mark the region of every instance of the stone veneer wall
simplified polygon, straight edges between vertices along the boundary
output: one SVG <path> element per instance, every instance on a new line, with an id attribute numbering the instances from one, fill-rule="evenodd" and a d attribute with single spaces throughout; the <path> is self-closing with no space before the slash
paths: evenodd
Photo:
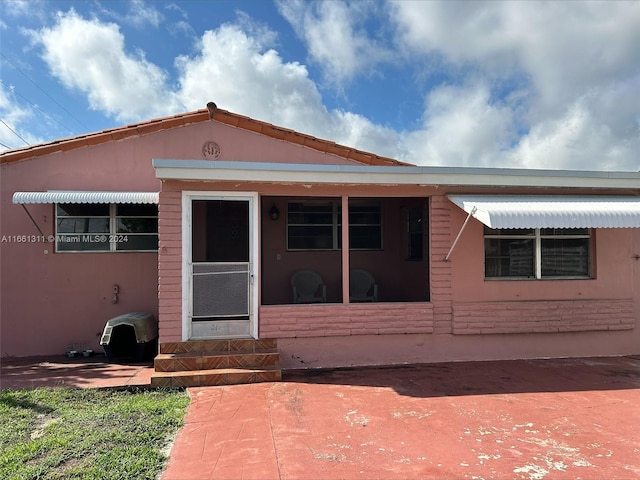
<path id="1" fill-rule="evenodd" d="M 453 334 L 497 334 L 520 333 L 543 333 L 614 330 L 626 330 L 633 329 L 635 324 L 634 304 L 632 299 L 626 300 L 590 300 L 491 302 L 453 303 Z"/>
<path id="2" fill-rule="evenodd" d="M 349 305 L 339 304 L 311 304 L 276 306 L 264 306 L 260 308 L 259 334 L 261 338 L 280 338 L 367 335 L 433 333 L 433 305 L 423 303 L 354 303 Z"/>
<path id="3" fill-rule="evenodd" d="M 452 334 L 452 299 L 451 264 L 443 261 L 451 246 L 452 240 L 450 232 L 450 210 L 453 205 L 443 196 L 431 196 L 430 201 L 430 211 L 429 222 L 431 270 L 430 279 L 431 302 L 434 306 L 434 334 Z"/>

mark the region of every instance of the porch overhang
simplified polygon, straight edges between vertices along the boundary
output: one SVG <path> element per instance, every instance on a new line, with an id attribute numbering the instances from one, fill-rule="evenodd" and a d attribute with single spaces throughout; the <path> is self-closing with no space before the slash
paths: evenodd
<path id="1" fill-rule="evenodd" d="M 99 191 L 44 191 L 42 192 L 15 192 L 12 198 L 13 204 L 23 204 L 72 203 L 123 203 L 146 204 L 157 204 L 159 200 L 159 192 L 139 192 Z"/>
<path id="2" fill-rule="evenodd" d="M 640 197 L 622 196 L 562 196 L 532 196 L 504 195 L 498 196 L 476 195 L 448 195 L 447 198 L 466 212 L 490 228 L 500 229 L 543 228 L 640 228 Z"/>
<path id="3" fill-rule="evenodd" d="M 486 186 L 491 187 L 553 187 L 638 189 L 640 185 L 640 173 L 630 172 L 617 172 L 542 170 L 452 167 L 335 165 L 303 164 L 227 161 L 167 159 L 153 159 L 152 163 L 159 180 L 265 182 L 270 183 L 360 185 Z"/>

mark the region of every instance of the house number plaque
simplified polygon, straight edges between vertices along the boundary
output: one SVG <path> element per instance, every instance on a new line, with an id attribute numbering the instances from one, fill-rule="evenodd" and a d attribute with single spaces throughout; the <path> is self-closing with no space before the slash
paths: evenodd
<path id="1" fill-rule="evenodd" d="M 213 141 L 208 141 L 203 144 L 202 151 L 204 158 L 209 159 L 219 159 L 221 154 L 221 150 L 219 145 Z"/>

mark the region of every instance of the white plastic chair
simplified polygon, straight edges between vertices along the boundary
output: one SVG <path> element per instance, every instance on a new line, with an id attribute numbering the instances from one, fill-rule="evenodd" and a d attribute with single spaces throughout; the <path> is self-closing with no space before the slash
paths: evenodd
<path id="1" fill-rule="evenodd" d="M 350 282 L 350 302 L 378 302 L 378 288 L 375 279 L 371 273 L 365 270 L 359 269 L 353 269 L 350 272 L 349 284 Z"/>
<path id="2" fill-rule="evenodd" d="M 294 273 L 291 278 L 291 284 L 293 292 L 293 303 L 326 303 L 326 288 L 320 275 L 312 270 L 299 270 Z"/>

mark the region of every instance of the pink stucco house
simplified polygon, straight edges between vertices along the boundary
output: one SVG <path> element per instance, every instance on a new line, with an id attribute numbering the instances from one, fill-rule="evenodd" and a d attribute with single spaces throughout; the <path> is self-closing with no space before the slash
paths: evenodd
<path id="1" fill-rule="evenodd" d="M 148 312 L 158 319 L 160 352 L 156 360 L 156 385 L 231 383 L 231 369 L 223 381 L 210 376 L 215 367 L 242 366 L 220 362 L 220 349 L 254 353 L 251 376 L 237 374 L 236 381 L 278 378 L 273 365 L 287 369 L 473 360 L 638 354 L 640 350 L 640 173 L 418 167 L 298 133 L 220 109 L 212 108 L 1 153 L 1 356 L 61 355 L 73 345 L 96 349 L 106 320 L 127 312 Z"/>

